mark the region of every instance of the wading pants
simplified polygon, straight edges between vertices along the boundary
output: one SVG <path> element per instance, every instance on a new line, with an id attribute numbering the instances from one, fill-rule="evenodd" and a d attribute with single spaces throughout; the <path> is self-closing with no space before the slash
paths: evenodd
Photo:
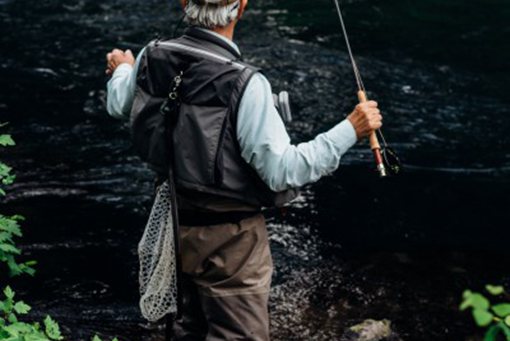
<path id="1" fill-rule="evenodd" d="M 262 213 L 238 222 L 209 226 L 181 226 L 182 269 L 184 274 L 182 289 L 184 302 L 183 317 L 172 325 L 173 341 L 211 341 L 240 340 L 269 341 L 268 299 L 273 267 L 269 246 L 265 221 Z"/>

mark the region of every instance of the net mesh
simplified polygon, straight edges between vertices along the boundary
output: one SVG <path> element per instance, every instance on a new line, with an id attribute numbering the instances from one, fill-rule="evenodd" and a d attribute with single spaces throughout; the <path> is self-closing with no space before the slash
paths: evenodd
<path id="1" fill-rule="evenodd" d="M 140 292 L 141 296 L 140 301 L 140 308 L 143 316 L 148 320 L 154 322 L 159 320 L 169 313 L 176 313 L 177 309 L 177 278 L 176 253 L 174 239 L 174 225 L 172 217 L 171 204 L 171 189 L 167 181 L 159 187 L 144 233 L 138 246 L 138 250 L 140 265 L 139 276 Z"/>

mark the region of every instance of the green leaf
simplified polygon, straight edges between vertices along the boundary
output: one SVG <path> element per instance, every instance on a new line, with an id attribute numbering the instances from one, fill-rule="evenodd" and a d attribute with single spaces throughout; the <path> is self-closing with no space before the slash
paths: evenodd
<path id="1" fill-rule="evenodd" d="M 20 264 L 16 263 L 15 259 L 14 258 L 11 254 L 7 254 L 5 262 L 6 262 L 10 271 L 10 274 L 12 277 L 20 275 L 24 273 L 30 275 L 34 275 L 36 271 L 30 266 L 36 263 L 35 261 L 30 261 Z M 0 254 L 1 256 L 1 252 L 0 250 Z"/>
<path id="2" fill-rule="evenodd" d="M 0 146 L 13 146 L 16 144 L 10 135 L 3 134 L 1 135 L 0 136 Z"/>
<path id="3" fill-rule="evenodd" d="M 11 324 L 11 325 L 4 327 L 3 330 L 7 332 L 9 336 L 16 337 L 18 337 L 20 333 L 19 329 L 18 328 L 17 329 L 15 324 Z"/>
<path id="4" fill-rule="evenodd" d="M 17 323 L 18 321 L 18 320 L 15 314 L 11 313 L 7 315 L 7 320 L 12 324 Z"/>
<path id="5" fill-rule="evenodd" d="M 48 315 L 44 320 L 45 332 L 48 337 L 52 340 L 62 340 L 63 338 L 58 323 L 55 321 Z"/>
<path id="6" fill-rule="evenodd" d="M 21 250 L 12 245 L 13 244 L 0 243 L 0 250 L 5 252 L 18 255 L 21 254 Z"/>
<path id="7" fill-rule="evenodd" d="M 3 301 L 3 311 L 5 316 L 6 316 L 11 313 L 12 313 L 13 305 L 13 300 L 11 299 L 5 299 L 7 300 Z"/>
<path id="8" fill-rule="evenodd" d="M 0 232 L 0 243 L 4 243 L 8 241 L 12 243 L 12 234 L 7 232 Z"/>
<path id="9" fill-rule="evenodd" d="M 484 296 L 478 293 L 467 290 L 468 291 L 465 291 L 463 295 L 464 299 L 461 305 L 460 306 L 460 310 L 465 310 L 470 307 L 481 310 L 488 310 L 490 306 L 490 303 L 488 299 Z"/>
<path id="10" fill-rule="evenodd" d="M 463 311 L 471 307 L 471 301 L 467 299 L 464 299 L 460 305 L 459 309 L 462 311 Z"/>
<path id="11" fill-rule="evenodd" d="M 497 336 L 499 335 L 501 331 L 501 327 L 498 325 L 492 325 L 487 331 L 484 337 L 484 341 L 495 341 L 497 340 Z"/>
<path id="12" fill-rule="evenodd" d="M 485 288 L 491 295 L 497 296 L 503 294 L 505 291 L 503 286 L 496 286 L 488 284 Z"/>
<path id="13" fill-rule="evenodd" d="M 497 304 L 492 307 L 492 309 L 498 317 L 505 317 L 509 315 L 510 315 L 510 304 L 508 303 L 500 303 L 502 304 Z"/>
<path id="14" fill-rule="evenodd" d="M 12 171 L 12 168 L 6 164 L 2 162 L 0 162 L 0 176 L 2 177 L 9 176 L 11 171 Z"/>
<path id="15" fill-rule="evenodd" d="M 9 273 L 11 277 L 17 276 L 22 274 L 23 272 L 20 266 L 16 262 L 13 256 L 14 255 L 9 254 L 8 256 L 7 254 L 7 258 L 6 262 L 9 269 Z"/>
<path id="16" fill-rule="evenodd" d="M 505 323 L 501 323 L 499 324 L 501 328 L 507 339 L 508 340 L 510 340 L 510 329 Z"/>
<path id="17" fill-rule="evenodd" d="M 13 308 L 16 313 L 21 314 L 27 314 L 31 309 L 31 307 L 23 302 L 24 301 L 20 301 L 16 303 Z"/>
<path id="18" fill-rule="evenodd" d="M 20 264 L 20 271 L 31 276 L 34 276 L 36 272 L 36 271 L 31 265 L 37 263 L 34 261 L 29 261 L 22 264 Z"/>
<path id="19" fill-rule="evenodd" d="M 7 299 L 13 299 L 15 295 L 14 291 L 8 286 L 3 290 L 4 294 Z"/>
<path id="20" fill-rule="evenodd" d="M 20 237 L 22 236 L 22 233 L 18 223 L 18 219 L 15 219 L 3 216 L 0 216 L 0 230 L 8 232 Z"/>
<path id="21" fill-rule="evenodd" d="M 21 322 L 16 322 L 5 328 L 10 330 L 10 333 L 15 334 L 21 335 L 26 334 L 33 334 L 34 330 L 32 326 L 30 324 Z"/>
<path id="22" fill-rule="evenodd" d="M 472 295 L 472 291 L 468 290 L 465 290 L 462 295 L 464 299 L 468 299 L 467 298 Z"/>
<path id="23" fill-rule="evenodd" d="M 475 308 L 472 313 L 475 321 L 478 326 L 483 327 L 488 326 L 493 320 L 493 314 L 485 310 L 481 309 L 477 309 Z"/>
<path id="24" fill-rule="evenodd" d="M 504 321 L 505 324 L 510 327 L 510 316 L 507 316 Z"/>
<path id="25" fill-rule="evenodd" d="M 92 341 L 102 341 L 96 334 L 92 339 Z"/>
<path id="26" fill-rule="evenodd" d="M 120 341 L 116 338 L 115 338 L 111 341 Z"/>
<path id="27" fill-rule="evenodd" d="M 24 216 L 18 214 L 16 215 L 10 216 L 10 219 L 17 221 L 24 221 L 26 220 Z"/>
<path id="28" fill-rule="evenodd" d="M 476 309 L 482 310 L 486 310 L 489 309 L 490 305 L 490 303 L 488 299 L 484 296 L 480 294 L 474 293 L 476 294 L 473 294 L 471 299 L 472 301 L 472 306 Z"/>

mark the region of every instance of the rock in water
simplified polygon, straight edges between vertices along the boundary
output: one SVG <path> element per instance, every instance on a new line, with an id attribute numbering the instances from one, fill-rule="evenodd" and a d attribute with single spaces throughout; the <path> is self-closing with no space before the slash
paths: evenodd
<path id="1" fill-rule="evenodd" d="M 401 341 L 401 339 L 392 331 L 391 326 L 391 321 L 387 320 L 375 321 L 377 320 L 367 319 L 361 323 L 351 327 L 346 330 L 341 339 L 341 341 Z"/>

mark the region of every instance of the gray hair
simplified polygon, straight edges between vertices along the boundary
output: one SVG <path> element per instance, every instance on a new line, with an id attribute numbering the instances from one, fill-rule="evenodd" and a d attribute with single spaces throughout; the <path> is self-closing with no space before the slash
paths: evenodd
<path id="1" fill-rule="evenodd" d="M 223 6 L 210 0 L 203 5 L 199 5 L 193 1 L 188 1 L 186 7 L 185 6 L 186 21 L 191 25 L 210 29 L 220 27 L 224 27 L 237 19 L 240 5 L 239 0 L 237 0 L 230 4 Z"/>

